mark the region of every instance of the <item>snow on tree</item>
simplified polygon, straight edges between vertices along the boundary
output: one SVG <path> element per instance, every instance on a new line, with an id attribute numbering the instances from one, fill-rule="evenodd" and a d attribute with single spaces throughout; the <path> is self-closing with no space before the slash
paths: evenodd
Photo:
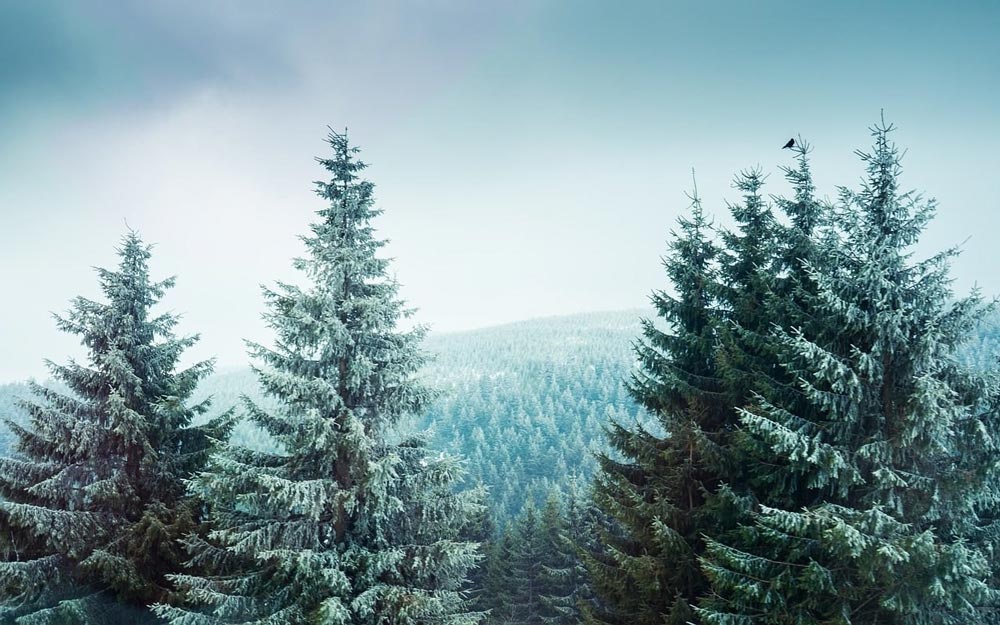
<path id="1" fill-rule="evenodd" d="M 186 496 L 183 481 L 204 466 L 216 438 L 226 435 L 230 424 L 228 414 L 199 427 L 192 427 L 192 419 L 208 410 L 208 401 L 188 407 L 187 402 L 199 381 L 212 370 L 208 360 L 178 371 L 179 359 L 198 337 L 177 337 L 172 333 L 178 318 L 170 313 L 152 317 L 152 311 L 174 279 L 152 282 L 148 270 L 150 250 L 133 231 L 126 234 L 118 251 L 120 259 L 117 271 L 97 269 L 106 303 L 77 297 L 67 317 L 56 317 L 59 329 L 79 336 L 87 351 L 88 363 L 47 364 L 55 380 L 69 388 L 65 391 L 31 383 L 35 400 L 23 403 L 32 418 L 27 428 L 7 421 L 18 440 L 15 456 L 0 458 L 0 621 L 22 624 L 139 622 L 152 619 L 147 603 L 174 601 L 174 593 L 165 575 L 180 571 L 185 555 L 176 539 L 199 528 L 200 503 Z"/>
<path id="2" fill-rule="evenodd" d="M 712 584 L 697 612 L 704 622 L 718 625 L 815 623 L 928 625 L 991 622 L 997 591 L 990 586 L 992 545 L 982 537 L 997 502 L 997 381 L 995 376 L 970 371 L 959 363 L 958 349 L 988 309 L 977 294 L 954 300 L 948 275 L 954 248 L 916 262 L 911 250 L 934 212 L 934 203 L 898 190 L 899 154 L 888 138 L 893 127 L 882 124 L 873 128 L 874 151 L 862 155 L 868 174 L 859 191 L 843 190 L 826 223 L 811 235 L 814 256 L 801 267 L 812 286 L 797 291 L 803 317 L 775 329 L 772 336 L 783 368 L 792 375 L 796 386 L 776 392 L 764 384 L 739 418 L 755 462 L 768 467 L 756 475 L 751 490 L 757 505 L 752 518 L 737 534 L 710 541 L 702 565 Z"/>
<path id="3" fill-rule="evenodd" d="M 191 539 L 192 564 L 212 566 L 215 574 L 175 576 L 190 602 L 186 607 L 157 606 L 157 612 L 175 625 L 210 623 L 305 624 L 417 623 L 476 624 L 483 615 L 471 611 L 462 584 L 479 558 L 476 543 L 460 539 L 464 528 L 481 510 L 481 492 L 456 490 L 462 472 L 459 459 L 430 452 L 419 438 L 398 440 L 396 427 L 402 417 L 423 411 L 433 396 L 415 377 L 426 358 L 421 350 L 424 328 L 401 330 L 398 323 L 412 313 L 397 296 L 398 284 L 387 276 L 388 261 L 377 256 L 385 241 L 376 240 L 371 222 L 380 212 L 373 205 L 373 184 L 358 177 L 364 166 L 345 134 L 330 132 L 331 157 L 319 160 L 331 178 L 318 184 L 318 194 L 328 202 L 304 240 L 309 254 L 293 263 L 309 282 L 305 288 L 285 283 L 264 291 L 268 306 L 265 318 L 277 336 L 273 349 L 252 343 L 260 385 L 282 407 L 272 414 L 247 400 L 245 413 L 280 444 L 275 453 L 229 447 L 191 486 L 197 495 L 211 501 L 215 529 L 207 540 Z"/>

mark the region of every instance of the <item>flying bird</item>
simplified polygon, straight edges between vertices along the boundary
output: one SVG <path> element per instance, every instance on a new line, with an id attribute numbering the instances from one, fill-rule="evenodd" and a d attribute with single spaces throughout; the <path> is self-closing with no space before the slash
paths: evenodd
<path id="1" fill-rule="evenodd" d="M 788 140 L 788 141 L 783 147 L 782 149 L 792 148 L 795 144 L 795 140 L 796 139 L 792 138 Z"/>

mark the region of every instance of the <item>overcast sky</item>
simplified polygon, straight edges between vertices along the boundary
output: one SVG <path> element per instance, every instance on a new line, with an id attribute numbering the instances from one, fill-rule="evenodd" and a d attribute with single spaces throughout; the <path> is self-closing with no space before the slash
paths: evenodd
<path id="1" fill-rule="evenodd" d="M 968 240 L 954 270 L 957 290 L 980 284 L 988 294 L 1000 293 L 995 233 L 1000 217 L 1000 115 L 1000 4 L 993 2 L 673 2 L 541 1 L 281 2 L 248 1 L 0 2 L 0 381 L 43 375 L 42 361 L 80 354 L 76 339 L 57 332 L 49 313 L 64 311 L 72 297 L 98 295 L 93 266 L 113 265 L 115 247 L 127 224 L 155 245 L 153 274 L 179 276 L 163 305 L 185 315 L 181 330 L 203 335 L 191 357 L 218 356 L 220 365 L 245 364 L 243 339 L 269 340 L 261 321 L 260 284 L 293 277 L 289 259 L 302 251 L 298 239 L 323 203 L 312 192 L 327 126 L 347 127 L 366 160 L 384 216 L 378 220 L 406 298 L 437 331 L 464 329 L 545 315 L 643 306 L 649 291 L 665 285 L 659 259 L 695 169 L 706 208 L 721 215 L 735 171 L 756 164 L 771 174 L 769 192 L 787 191 L 777 167 L 791 159 L 779 146 L 799 134 L 814 145 L 813 166 L 822 193 L 833 196 L 837 184 L 855 184 L 863 170 L 852 150 L 868 147 L 868 127 L 884 108 L 906 149 L 904 183 L 939 199 L 941 208 L 920 249 L 926 252 Z"/>

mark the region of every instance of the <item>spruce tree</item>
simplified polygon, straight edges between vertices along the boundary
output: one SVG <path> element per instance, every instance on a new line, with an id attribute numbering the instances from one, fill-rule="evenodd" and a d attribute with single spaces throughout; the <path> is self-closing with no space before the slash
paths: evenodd
<path id="1" fill-rule="evenodd" d="M 513 543 L 507 570 L 509 585 L 512 591 L 506 600 L 510 603 L 511 622 L 521 625 L 541 625 L 546 608 L 542 598 L 545 591 L 542 575 L 546 544 L 542 516 L 532 501 L 528 501 L 512 529 Z"/>
<path id="2" fill-rule="evenodd" d="M 87 351 L 88 363 L 47 364 L 53 376 L 66 390 L 32 383 L 35 400 L 23 403 L 32 418 L 28 427 L 6 422 L 18 439 L 16 455 L 0 459 L 0 533 L 4 538 L 0 564 L 0 621 L 24 624 L 141 622 L 152 618 L 145 605 L 175 600 L 165 575 L 179 571 L 185 556 L 176 539 L 199 528 L 200 504 L 186 496 L 183 481 L 203 466 L 216 438 L 225 435 L 230 423 L 226 415 L 197 428 L 191 422 L 208 409 L 208 401 L 189 406 L 188 401 L 197 384 L 212 368 L 207 360 L 178 371 L 179 359 L 198 337 L 177 337 L 172 333 L 178 318 L 170 313 L 153 316 L 152 310 L 174 280 L 151 281 L 148 269 L 150 249 L 131 231 L 118 250 L 120 261 L 117 271 L 97 269 L 105 303 L 77 297 L 67 317 L 56 317 L 59 329 L 79 336 Z"/>
<path id="3" fill-rule="evenodd" d="M 490 610 L 488 623 L 499 625 L 515 623 L 521 625 L 572 625 L 580 622 L 580 604 L 589 598 L 586 575 L 581 556 L 581 545 L 585 536 L 593 527 L 577 496 L 575 500 L 565 499 L 558 491 L 551 491 L 542 510 L 538 510 L 530 499 L 520 515 L 493 541 L 484 566 L 483 608 Z"/>
<path id="4" fill-rule="evenodd" d="M 479 493 L 455 490 L 462 471 L 458 459 L 430 452 L 421 440 L 398 440 L 397 425 L 401 418 L 424 410 L 433 394 L 414 377 L 426 359 L 421 349 L 424 328 L 402 329 L 397 325 L 411 313 L 397 296 L 398 284 L 387 276 L 388 260 L 377 256 L 385 242 L 376 238 L 371 221 L 380 213 L 373 205 L 373 184 L 359 177 L 364 166 L 345 134 L 330 132 L 331 157 L 319 160 L 331 178 L 317 183 L 318 194 L 328 203 L 304 240 L 308 254 L 294 263 L 307 279 L 304 288 L 286 283 L 264 291 L 269 308 L 265 318 L 278 337 L 273 348 L 250 344 L 261 386 L 280 406 L 273 414 L 247 400 L 245 413 L 280 444 L 273 454 L 233 447 L 218 455 L 211 467 L 192 484 L 195 493 L 213 502 L 212 515 L 216 528 L 208 541 L 191 539 L 192 563 L 215 567 L 215 575 L 174 577 L 191 603 L 185 608 L 158 606 L 158 612 L 173 624 L 228 623 L 322 624 L 426 623 L 473 624 L 482 616 L 470 611 L 462 585 L 478 558 L 477 545 L 459 538 L 469 519 L 480 512 Z"/>
<path id="5" fill-rule="evenodd" d="M 498 530 L 489 505 L 483 505 L 481 510 L 467 517 L 467 523 L 459 534 L 461 540 L 478 544 L 481 557 L 480 564 L 469 571 L 465 587 L 467 589 L 471 608 L 477 612 L 485 613 L 490 609 L 491 602 L 487 592 L 487 585 L 489 584 L 488 559 L 493 551 L 498 535 Z M 486 493 L 486 488 L 480 484 L 481 492 Z"/>
<path id="6" fill-rule="evenodd" d="M 698 563 L 703 534 L 714 535 L 733 522 L 734 511 L 724 487 L 737 467 L 728 445 L 735 418 L 715 361 L 722 317 L 718 307 L 717 262 L 719 251 L 710 238 L 711 228 L 695 191 L 689 218 L 679 219 L 680 233 L 674 233 L 664 264 L 674 292 L 658 291 L 651 298 L 666 328 L 644 319 L 643 336 L 636 346 L 639 365 L 629 384 L 630 394 L 656 418 L 662 431 L 613 423 L 608 428 L 608 440 L 617 454 L 601 454 L 594 498 L 601 510 L 613 520 L 613 528 L 602 535 L 604 545 L 587 559 L 598 607 L 586 609 L 587 623 L 643 625 L 682 624 L 693 618 L 692 605 L 707 585 Z"/>
<path id="7" fill-rule="evenodd" d="M 564 498 L 558 498 L 554 492 L 548 499 L 542 513 L 541 531 L 543 542 L 543 555 L 539 583 L 542 607 L 541 622 L 547 625 L 576 625 L 582 621 L 581 607 L 589 605 L 592 597 L 582 555 L 589 546 L 589 539 L 597 528 L 590 509 L 575 488 L 575 482 L 571 482 L 570 488 Z"/>
<path id="8" fill-rule="evenodd" d="M 514 623 L 513 606 L 513 599 L 519 580 L 513 579 L 511 565 L 514 560 L 515 546 L 518 544 L 513 525 L 508 525 L 498 532 L 497 536 L 488 546 L 482 566 L 483 575 L 482 590 L 477 606 L 484 612 L 489 612 L 485 622 L 491 625 L 500 625 Z"/>
<path id="9" fill-rule="evenodd" d="M 794 410 L 808 410 L 807 401 L 798 386 L 796 375 L 780 364 L 793 357 L 773 329 L 794 327 L 806 331 L 823 329 L 824 319 L 815 311 L 817 286 L 808 268 L 821 261 L 825 249 L 830 245 L 829 208 L 816 200 L 808 156 L 810 145 L 800 138 L 792 149 L 796 156 L 796 166 L 781 168 L 793 190 L 792 198 L 773 197 L 786 219 L 782 224 L 767 210 L 766 221 L 756 217 L 766 208 L 759 193 L 762 178 L 759 173 L 741 174 L 739 186 L 749 191 L 742 206 L 731 207 L 742 233 L 727 236 L 728 249 L 720 297 L 729 313 L 728 323 L 721 334 L 718 359 L 734 409 L 748 407 L 760 396 Z M 732 442 L 740 455 L 743 470 L 735 485 L 742 503 L 739 507 L 747 512 L 754 498 L 763 505 L 796 507 L 801 500 L 801 484 L 786 473 L 773 470 L 772 450 L 757 439 L 737 434 Z M 738 260 L 749 255 L 753 263 Z"/>
<path id="10" fill-rule="evenodd" d="M 813 235 L 815 257 L 802 268 L 815 288 L 798 291 L 812 320 L 774 330 L 782 367 L 797 380 L 796 392 L 759 392 L 739 417 L 748 447 L 766 452 L 756 458 L 768 467 L 753 480 L 752 493 L 759 505 L 743 530 L 720 540 L 710 540 L 703 564 L 712 586 L 698 612 L 705 622 L 717 624 L 947 624 L 991 622 L 997 591 L 989 585 L 989 546 L 977 541 L 997 502 L 997 379 L 964 368 L 956 351 L 988 309 L 976 294 L 954 301 L 947 272 L 954 248 L 922 261 L 912 261 L 912 248 L 934 212 L 934 203 L 898 190 L 899 154 L 888 138 L 892 128 L 883 123 L 872 130 L 876 146 L 870 154 L 860 153 L 868 169 L 860 191 L 843 190 L 829 224 Z"/>

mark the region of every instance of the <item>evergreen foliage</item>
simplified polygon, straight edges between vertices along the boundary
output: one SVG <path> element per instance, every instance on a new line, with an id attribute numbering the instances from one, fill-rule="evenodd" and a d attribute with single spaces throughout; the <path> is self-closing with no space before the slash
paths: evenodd
<path id="1" fill-rule="evenodd" d="M 424 328 L 401 331 L 396 325 L 410 314 L 397 297 L 397 284 L 387 277 L 388 261 L 376 255 L 385 243 L 375 238 L 371 220 L 381 212 L 373 206 L 373 184 L 358 177 L 364 166 L 344 134 L 330 133 L 331 158 L 320 160 L 331 180 L 317 183 L 319 195 L 329 203 L 304 241 L 309 254 L 294 263 L 309 281 L 305 289 L 287 283 L 265 291 L 268 324 L 278 334 L 274 349 L 251 343 L 251 353 L 263 364 L 256 370 L 262 389 L 278 403 L 277 411 L 267 411 L 248 399 L 245 413 L 273 438 L 278 449 L 266 451 L 232 447 L 216 457 L 210 469 L 192 483 L 195 493 L 213 502 L 214 529 L 208 541 L 191 538 L 192 563 L 212 566 L 215 575 L 174 577 L 191 602 L 187 608 L 157 606 L 158 613 L 177 625 L 209 623 L 355 624 L 366 623 L 477 623 L 482 615 L 471 611 L 462 585 L 479 558 L 476 544 L 460 538 L 472 518 L 481 512 L 480 493 L 455 490 L 462 473 L 458 459 L 430 452 L 422 439 L 395 439 L 393 430 L 403 416 L 424 411 L 433 394 L 414 378 L 426 358 L 420 348 Z"/>
<path id="2" fill-rule="evenodd" d="M 274 347 L 249 344 L 258 367 L 211 376 L 208 361 L 180 370 L 177 362 L 195 339 L 174 337 L 175 316 L 150 313 L 173 281 L 151 282 L 148 249 L 133 232 L 124 238 L 117 271 L 98 270 L 106 304 L 78 298 L 58 327 L 81 337 L 89 363 L 49 364 L 54 381 L 0 386 L 0 454 L 0 539 L 0 624 L 378 624 L 599 625 L 949 625 L 999 622 L 1000 555 L 997 336 L 1000 317 L 977 293 L 955 300 L 948 275 L 955 248 L 915 261 L 912 250 L 934 212 L 934 203 L 899 190 L 900 160 L 885 122 L 873 129 L 875 143 L 860 190 L 841 190 L 837 203 L 817 201 L 805 141 L 791 147 L 796 164 L 783 169 L 792 196 L 766 198 L 761 170 L 742 171 L 734 181 L 742 200 L 729 206 L 733 228 L 715 230 L 694 193 L 690 213 L 679 220 L 663 262 L 670 287 L 652 294 L 655 321 L 620 312 L 545 319 L 429 338 L 422 327 L 412 328 L 374 231 L 373 188 L 345 135 L 331 133 L 332 158 L 320 160 L 330 177 L 316 188 L 328 204 L 303 240 L 308 254 L 294 262 L 304 281 L 264 290 Z M 221 453 L 215 446 L 234 429 L 230 413 L 210 409 L 210 394 L 242 400 L 247 418 Z M 593 491 L 581 497 L 576 476 L 588 480 L 597 468 Z M 435 363 L 424 357 L 427 344 L 443 353 Z"/>
<path id="3" fill-rule="evenodd" d="M 165 576 L 180 570 L 184 555 L 176 539 L 199 529 L 200 504 L 186 496 L 183 481 L 204 465 L 217 437 L 225 436 L 230 422 L 226 414 L 199 427 L 191 427 L 192 420 L 207 410 L 207 401 L 192 405 L 188 401 L 198 382 L 211 371 L 211 362 L 201 362 L 178 372 L 179 357 L 198 337 L 175 337 L 172 331 L 178 319 L 171 313 L 153 317 L 151 311 L 174 281 L 151 282 L 148 270 L 150 249 L 131 231 L 118 250 L 120 261 L 117 271 L 97 269 L 106 303 L 77 297 L 67 317 L 56 317 L 59 329 L 79 336 L 87 351 L 88 363 L 48 364 L 53 376 L 68 389 L 63 392 L 31 382 L 34 398 L 22 403 L 30 418 L 26 426 L 10 420 L 6 423 L 17 439 L 16 454 L 0 459 L 0 525 L 2 556 L 0 563 L 0 620 L 20 624 L 141 622 L 152 618 L 144 606 L 154 601 L 171 602 L 176 598 Z"/>
<path id="4" fill-rule="evenodd" d="M 791 356 L 787 347 L 775 334 L 775 328 L 802 328 L 822 327 L 826 320 L 813 310 L 817 287 L 807 267 L 820 261 L 821 246 L 829 243 L 829 232 L 819 228 L 828 221 L 827 209 L 816 198 L 808 159 L 809 145 L 801 139 L 791 149 L 796 155 L 797 167 L 784 167 L 783 171 L 794 192 L 793 198 L 775 197 L 775 202 L 782 211 L 781 222 L 761 196 L 763 178 L 758 170 L 741 172 L 735 186 L 744 192 L 743 204 L 729 206 L 738 230 L 724 234 L 726 251 L 720 272 L 719 299 L 727 313 L 716 356 L 724 386 L 729 396 L 731 414 L 763 397 L 797 408 L 805 399 L 798 386 L 795 372 L 782 366 Z M 725 495 L 735 509 L 747 514 L 752 501 L 751 490 L 758 492 L 756 501 L 770 505 L 797 501 L 797 483 L 774 471 L 770 448 L 751 438 L 737 434 L 729 440 L 734 452 L 740 456 L 741 471 L 730 478 Z"/>
<path id="5" fill-rule="evenodd" d="M 721 232 L 722 246 L 719 256 L 719 279 L 715 286 L 725 322 L 719 324 L 719 348 L 714 357 L 728 400 L 727 413 L 731 414 L 732 407 L 744 405 L 753 392 L 768 384 L 777 367 L 769 337 L 771 326 L 782 321 L 769 316 L 767 306 L 767 296 L 772 285 L 779 246 L 778 237 L 780 231 L 771 207 L 761 194 L 765 179 L 759 168 L 739 172 L 733 186 L 744 194 L 742 202 L 728 207 L 736 228 Z"/>
<path id="6" fill-rule="evenodd" d="M 860 191 L 842 190 L 838 204 L 829 210 L 829 223 L 813 234 L 814 256 L 801 267 L 814 287 L 797 291 L 807 313 L 800 324 L 781 324 L 772 335 L 782 367 L 795 378 L 797 388 L 777 392 L 763 384 L 739 417 L 746 444 L 761 467 L 751 488 L 756 504 L 751 522 L 735 534 L 709 541 L 703 565 L 713 585 L 698 611 L 705 622 L 714 624 L 881 623 L 931 624 L 991 622 L 996 591 L 989 586 L 991 544 L 979 540 L 997 502 L 996 378 L 963 367 L 957 351 L 987 311 L 977 294 L 953 301 L 947 273 L 954 249 L 914 262 L 911 250 L 933 213 L 934 203 L 898 190 L 899 155 L 889 140 L 890 126 L 874 127 L 875 150 L 862 156 L 868 172 Z"/>
<path id="7" fill-rule="evenodd" d="M 16 444 L 16 437 L 5 422 L 9 421 L 22 428 L 29 427 L 29 418 L 28 411 L 23 407 L 22 403 L 31 397 L 31 391 L 27 384 L 21 383 L 11 383 L 9 384 L 0 384 L 0 416 L 4 417 L 4 422 L 0 422 L 0 456 L 6 456 L 12 454 Z"/>
<path id="8" fill-rule="evenodd" d="M 679 219 L 680 231 L 673 234 L 664 266 L 675 292 L 657 291 L 651 298 L 666 329 L 644 320 L 643 337 L 635 346 L 639 364 L 628 386 L 632 396 L 656 418 L 661 430 L 612 422 L 608 429 L 609 444 L 621 455 L 600 454 L 601 471 L 596 479 L 595 494 L 598 505 L 615 523 L 615 528 L 602 534 L 602 544 L 587 561 L 600 607 L 586 611 L 588 623 L 653 625 L 686 623 L 693 615 L 691 606 L 706 586 L 698 561 L 703 534 L 715 535 L 732 522 L 734 513 L 722 487 L 738 466 L 727 444 L 736 419 L 715 363 L 722 316 L 718 306 L 717 248 L 711 240 L 711 227 L 694 192 L 690 217 Z"/>
<path id="9" fill-rule="evenodd" d="M 543 622 L 549 625 L 574 625 L 582 622 L 583 610 L 594 605 L 594 598 L 587 573 L 584 558 L 586 553 L 595 548 L 595 540 L 601 516 L 588 497 L 579 491 L 577 481 L 572 479 L 565 498 L 558 499 L 550 498 L 543 512 L 542 528 L 545 548 L 549 555 L 543 562 L 542 581 Z"/>
<path id="10" fill-rule="evenodd" d="M 546 531 L 542 524 L 543 519 L 533 502 L 529 501 L 517 522 L 510 530 L 513 536 L 513 547 L 508 555 L 507 573 L 511 591 L 506 597 L 493 597 L 509 607 L 511 623 L 527 625 L 540 625 L 545 608 L 542 598 L 545 589 L 543 585 L 543 562 L 550 554 L 546 552 Z"/>
<path id="11" fill-rule="evenodd" d="M 551 493 L 541 511 L 529 500 L 519 516 L 503 530 L 487 552 L 484 568 L 484 589 L 482 606 L 491 612 L 487 623 L 499 625 L 573 625 L 581 622 L 581 607 L 590 601 L 590 592 L 582 557 L 587 539 L 595 529 L 594 510 L 579 495 L 574 486 L 567 494 Z"/>

